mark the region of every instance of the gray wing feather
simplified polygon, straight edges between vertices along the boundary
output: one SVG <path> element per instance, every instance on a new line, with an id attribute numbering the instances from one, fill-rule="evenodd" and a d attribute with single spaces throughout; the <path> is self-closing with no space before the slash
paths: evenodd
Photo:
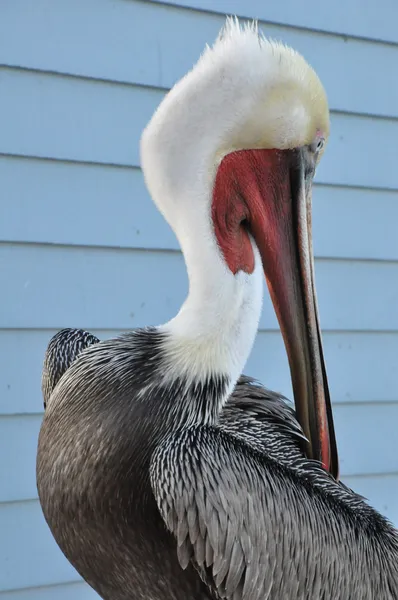
<path id="1" fill-rule="evenodd" d="M 373 563 L 378 558 L 375 525 L 386 533 L 384 543 L 391 544 L 395 552 L 396 540 L 389 524 L 357 496 L 336 482 L 316 464 L 303 458 L 300 468 L 290 468 L 259 452 L 248 444 L 216 426 L 198 426 L 177 432 L 165 439 L 153 454 L 150 471 L 152 489 L 165 525 L 176 538 L 178 558 L 183 569 L 190 563 L 195 567 L 214 598 L 232 600 L 274 600 L 283 598 L 318 599 L 321 590 L 325 597 L 341 600 L 356 597 L 373 600 L 379 585 L 372 575 Z"/>
<path id="2" fill-rule="evenodd" d="M 289 557 L 289 548 L 283 548 L 284 537 L 291 538 L 292 519 L 285 519 L 287 504 L 282 489 L 276 490 L 278 480 L 271 481 L 253 453 L 242 444 L 220 430 L 212 427 L 204 427 L 188 430 L 175 434 L 163 443 L 154 454 L 151 465 L 151 483 L 159 508 L 167 527 L 176 537 L 178 558 L 183 569 L 192 562 L 216 597 L 234 600 L 267 600 L 275 583 L 274 569 Z M 194 460 L 190 450 L 193 446 L 197 450 Z M 282 552 L 287 552 L 283 560 Z"/>
<path id="3" fill-rule="evenodd" d="M 44 408 L 46 408 L 52 393 L 58 382 L 73 363 L 86 348 L 101 341 L 96 336 L 86 331 L 79 329 L 66 328 L 56 333 L 51 339 L 48 345 L 44 359 L 42 375 L 42 389 Z"/>
<path id="4" fill-rule="evenodd" d="M 306 444 L 306 439 L 296 417 L 295 412 L 288 400 L 281 395 L 267 389 L 249 377 L 242 375 L 238 381 L 232 394 L 223 408 L 220 415 L 220 426 L 226 432 L 240 439 L 262 453 L 270 455 L 279 462 L 292 466 L 295 460 L 300 460 L 305 456 Z"/>

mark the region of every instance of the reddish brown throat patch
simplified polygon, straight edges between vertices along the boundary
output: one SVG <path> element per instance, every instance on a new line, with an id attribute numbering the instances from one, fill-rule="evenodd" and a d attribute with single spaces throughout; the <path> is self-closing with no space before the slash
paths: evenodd
<path id="1" fill-rule="evenodd" d="M 242 150 L 228 154 L 222 161 L 218 169 L 213 190 L 212 209 L 212 218 L 217 241 L 229 268 L 233 274 L 242 271 L 251 274 L 254 269 L 254 255 L 249 235 L 249 231 L 255 238 L 259 236 L 262 243 L 272 244 L 273 213 L 283 211 L 283 200 L 290 196 L 289 170 L 290 156 L 288 151 L 259 149 L 261 150 Z M 279 219 L 281 215 L 273 215 Z"/>

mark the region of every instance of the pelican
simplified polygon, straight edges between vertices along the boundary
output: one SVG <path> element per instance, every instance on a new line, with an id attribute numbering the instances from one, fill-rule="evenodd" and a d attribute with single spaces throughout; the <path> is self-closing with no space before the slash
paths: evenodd
<path id="1" fill-rule="evenodd" d="M 338 461 L 316 301 L 311 233 L 311 193 L 313 176 L 329 136 L 329 114 L 326 94 L 316 74 L 297 52 L 260 36 L 255 25 L 243 27 L 230 19 L 212 47 L 206 49 L 196 65 L 164 98 L 141 137 L 141 163 L 150 195 L 179 240 L 189 276 L 189 294 L 177 315 L 164 325 L 138 329 L 101 343 L 84 332 L 62 331 L 46 353 L 43 381 L 46 410 L 38 441 L 37 482 L 42 511 L 59 546 L 77 571 L 106 600 L 215 600 L 338 599 L 387 600 L 398 599 L 398 533 L 386 519 L 338 481 Z M 253 344 L 261 313 L 264 275 L 276 311 L 288 353 L 295 404 L 295 414 L 281 398 L 241 375 Z"/>

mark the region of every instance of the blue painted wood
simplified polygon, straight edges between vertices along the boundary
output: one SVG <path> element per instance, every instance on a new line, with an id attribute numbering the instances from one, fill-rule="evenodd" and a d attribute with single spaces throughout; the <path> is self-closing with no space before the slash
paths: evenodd
<path id="1" fill-rule="evenodd" d="M 396 451 L 396 424 L 398 420 L 398 403 L 387 403 L 385 404 L 339 404 L 334 407 L 334 413 L 336 428 L 336 434 L 339 451 L 341 472 L 342 476 L 362 474 L 393 473 L 398 473 L 398 455 Z M 375 440 L 375 431 L 377 436 Z"/>
<path id="2" fill-rule="evenodd" d="M 139 140 L 143 129 L 163 97 L 165 92 L 156 89 L 86 80 L 68 77 L 6 69 L 0 71 L 0 89 L 8 91 L 0 93 L 0 153 L 6 153 L 101 163 L 139 166 Z M 396 168 L 395 140 L 398 136 L 398 120 L 374 118 L 336 113 L 332 115 L 332 136 L 317 175 L 317 182 L 345 185 L 398 189 L 398 172 Z M 383 153 L 369 150 L 383 147 Z"/>
<path id="3" fill-rule="evenodd" d="M 345 477 L 344 482 L 350 487 L 366 498 L 370 504 L 386 516 L 398 527 L 398 505 L 397 501 L 398 495 L 398 474 L 390 474 L 392 475 L 372 476 L 359 476 Z"/>
<path id="4" fill-rule="evenodd" d="M 8 197 L 8 203 L 0 203 L 0 239 L 7 241 L 23 241 L 65 244 L 143 248 L 178 249 L 179 245 L 174 235 L 152 202 L 144 184 L 142 173 L 139 169 L 57 162 L 2 156 L 0 160 L 0 197 Z M 313 194 L 313 214 L 314 248 L 317 257 L 327 257 L 385 259 L 398 260 L 398 238 L 395 225 L 398 221 L 398 192 L 316 185 Z M 355 230 L 360 230 L 361 235 L 352 235 Z"/>
<path id="5" fill-rule="evenodd" d="M 0 327 L 13 328 L 61 328 L 67 326 L 81 326 L 92 328 L 123 329 L 165 322 L 177 313 L 187 293 L 187 278 L 182 253 L 173 251 L 166 252 L 138 250 L 67 247 L 42 245 L 4 244 L 0 246 L 0 289 L 8 289 L 3 301 L 0 316 Z M 398 262 L 350 261 L 318 259 L 316 263 L 316 275 L 322 327 L 327 330 L 398 330 Z M 278 329 L 277 322 L 268 293 L 264 294 L 264 307 L 260 323 L 260 329 Z M 358 301 L 362 307 L 358 311 Z"/>
<path id="6" fill-rule="evenodd" d="M 333 332 L 325 331 L 323 336 L 325 355 L 332 399 L 334 403 L 394 402 L 398 400 L 398 372 L 397 368 L 398 344 L 398 334 L 390 334 L 355 332 Z M 253 351 L 245 371 L 272 389 L 280 392 L 289 398 L 293 398 L 290 381 L 288 364 L 282 338 L 278 332 L 260 332 L 257 337 Z"/>
<path id="7" fill-rule="evenodd" d="M 35 588 L 30 588 L 8 592 L 0 592 L 0 600 L 99 600 L 99 596 L 86 584 L 82 582 L 75 582 L 77 583 L 59 584 L 55 586 L 51 586 Z"/>
<path id="8" fill-rule="evenodd" d="M 27 501 L 14 503 L 0 504 L 0 529 L 2 533 L 0 547 L 0 590 L 7 591 L 29 587 L 51 585 L 76 581 L 80 579 L 76 572 L 65 558 L 55 542 L 46 524 L 38 501 Z"/>
<path id="9" fill-rule="evenodd" d="M 334 403 L 394 402 L 398 401 L 398 372 L 397 368 L 398 344 L 398 333 L 331 332 L 327 331 L 323 335 L 324 344 L 331 394 Z M 41 414 L 43 409 L 40 383 L 43 358 L 48 342 L 56 330 L 32 330 L 0 330 L 0 363 L 3 367 L 0 371 L 0 414 L 10 415 L 23 414 Z M 263 331 L 259 333 L 245 371 L 272 389 L 279 391 L 291 399 L 292 395 L 287 359 L 281 335 L 276 331 Z M 91 330 L 101 339 L 107 339 L 119 335 L 122 331 L 99 330 Z"/>
<path id="10" fill-rule="evenodd" d="M 383 145 L 391 127 L 398 132 L 398 120 L 394 120 L 352 116 L 345 114 L 331 114 L 331 128 L 332 134 L 323 158 L 318 168 L 315 180 L 326 183 L 336 183 L 348 185 L 397 189 L 398 185 L 398 172 L 395 176 L 396 150 L 387 143 L 384 148 L 379 160 L 374 158 L 375 149 Z"/>
<path id="11" fill-rule="evenodd" d="M 175 252 L 164 253 L 148 251 L 114 250 L 69 248 L 44 246 L 0 245 L 0 286 L 3 290 L 7 281 L 8 291 L 0 318 L 0 327 L 16 327 L 57 328 L 74 325 L 92 328 L 127 328 L 164 321 L 173 316 L 183 301 L 187 286 L 182 254 Z"/>
<path id="12" fill-rule="evenodd" d="M 396 5 L 394 0 L 382 0 L 376 4 L 369 0 L 348 0 L 339 6 L 339 10 L 332 4 L 322 4 L 321 9 L 317 0 L 306 0 L 305 8 L 294 0 L 283 0 L 279 2 L 262 3 L 257 0 L 228 0 L 222 3 L 217 3 L 211 0 L 161 0 L 155 0 L 170 5 L 183 6 L 224 13 L 257 19 L 280 22 L 294 26 L 318 29 L 328 32 L 334 32 L 378 40 L 383 39 L 394 42 L 398 41 L 397 32 L 393 24 L 396 13 Z"/>
<path id="13" fill-rule="evenodd" d="M 0 479 L 2 483 L 0 489 L 0 502 L 5 502 L 23 499 L 28 499 L 37 497 L 36 482 L 36 456 L 38 435 L 42 419 L 41 415 L 25 415 L 21 417 L 0 417 L 0 448 L 2 460 L 0 462 Z"/>
<path id="14" fill-rule="evenodd" d="M 0 157 L 0 197 L 7 193 L 9 202 L 0 205 L 0 240 L 43 242 L 66 244 L 143 248 L 180 249 L 173 233 L 151 200 L 146 188 L 141 171 L 137 168 L 123 168 L 4 157 Z"/>
<path id="15" fill-rule="evenodd" d="M 0 93 L 0 127 L 3 133 L 0 142 L 0 152 L 27 155 L 33 155 L 73 160 L 128 165 L 139 165 L 139 141 L 143 128 L 149 120 L 165 92 L 152 89 L 121 85 L 6 69 L 0 70 L 0 90 L 7 89 L 7 94 Z M 14 123 L 18 123 L 17 130 Z"/>
<path id="16" fill-rule="evenodd" d="M 391 192 L 376 190 L 323 186 L 315 186 L 313 194 L 313 226 L 314 250 L 316 255 L 325 257 L 354 258 L 363 258 L 398 260 L 398 239 L 395 225 L 398 221 L 398 192 Z"/>
<path id="17" fill-rule="evenodd" d="M 170 87 L 193 66 L 206 44 L 213 41 L 225 20 L 221 14 L 199 12 L 146 2 L 129 1 L 116 3 L 111 0 L 70 0 L 67 11 L 46 0 L 36 0 L 34 6 L 27 0 L 13 0 L 0 23 L 0 60 L 5 64 L 161 87 Z M 269 24 L 262 24 L 263 31 L 272 39 L 280 39 L 300 51 L 315 68 L 327 90 L 331 107 L 340 110 L 398 116 L 398 78 L 388 76 L 395 71 L 398 58 L 398 46 L 372 43 L 366 41 Z M 87 22 L 91 22 L 90 35 L 87 35 Z M 267 20 L 272 20 L 271 15 L 264 14 Z M 17 19 L 22 12 L 26 19 Z M 389 93 L 379 93 L 387 87 Z M 30 42 L 34 30 L 34 44 Z"/>

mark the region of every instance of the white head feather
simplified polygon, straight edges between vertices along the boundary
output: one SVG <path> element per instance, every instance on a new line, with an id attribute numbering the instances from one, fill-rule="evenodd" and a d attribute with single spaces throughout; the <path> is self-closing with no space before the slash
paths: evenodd
<path id="1" fill-rule="evenodd" d="M 237 19 L 229 18 L 213 47 L 207 47 L 194 68 L 174 86 L 161 103 L 144 132 L 141 141 L 141 154 L 142 166 L 155 201 L 162 212 L 168 212 L 161 199 L 167 194 L 190 192 L 197 179 L 205 176 L 210 190 L 217 167 L 226 154 L 238 149 L 271 148 L 286 149 L 312 144 L 319 130 L 326 139 L 329 133 L 329 115 L 326 94 L 317 75 L 300 54 L 283 44 L 267 40 L 259 34 L 255 23 L 241 28 Z"/>

